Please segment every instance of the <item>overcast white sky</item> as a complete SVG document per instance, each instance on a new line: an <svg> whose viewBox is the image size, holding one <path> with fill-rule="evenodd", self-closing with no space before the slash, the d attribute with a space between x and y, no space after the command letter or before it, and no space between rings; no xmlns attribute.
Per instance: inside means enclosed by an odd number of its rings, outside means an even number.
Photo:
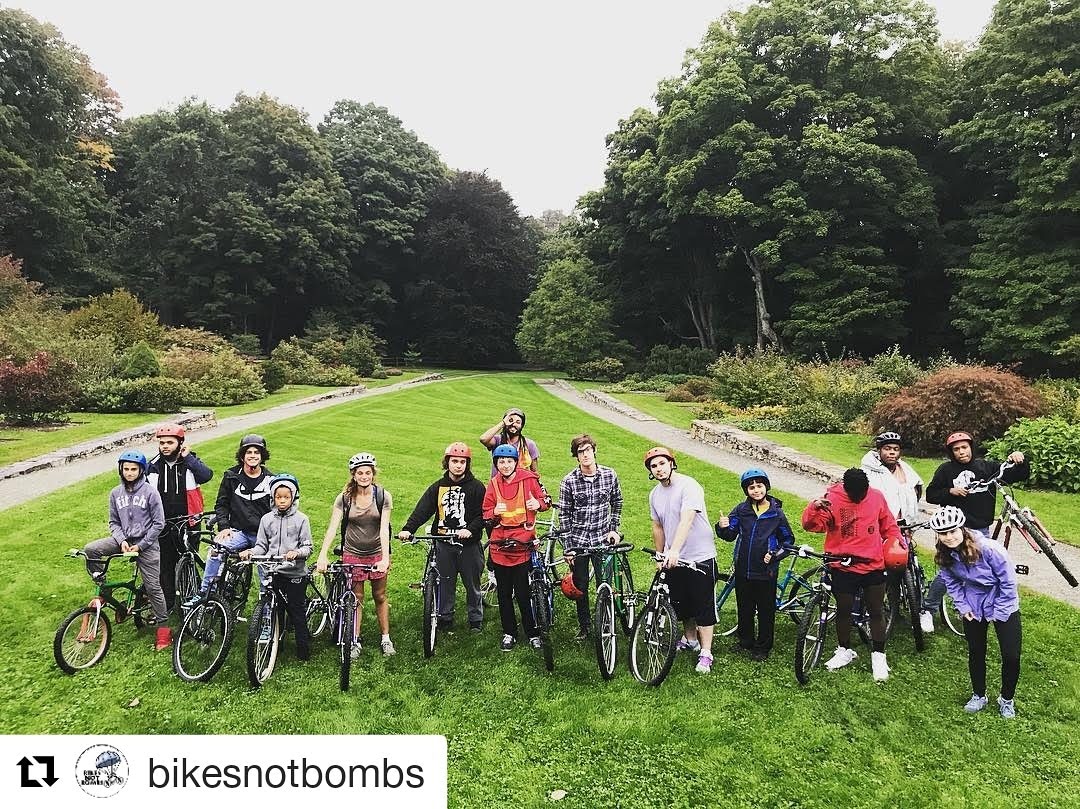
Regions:
<svg viewBox="0 0 1080 809"><path fill-rule="evenodd" d="M605 159L604 137L638 106L649 106L658 80L678 73L685 50L698 44L708 24L734 3L621 0L551 0L529 3L460 0L456 2L312 0L290 3L189 0L173 3L111 0L17 0L8 4L57 25L67 40L83 50L120 96L126 116L151 112L193 96L224 108L238 92L264 92L305 110L316 124L336 99L349 98L386 106L455 169L483 171L500 180L525 215L551 208L570 211L581 194L602 184ZM994 0L933 0L945 39L976 39L990 17Z"/></svg>

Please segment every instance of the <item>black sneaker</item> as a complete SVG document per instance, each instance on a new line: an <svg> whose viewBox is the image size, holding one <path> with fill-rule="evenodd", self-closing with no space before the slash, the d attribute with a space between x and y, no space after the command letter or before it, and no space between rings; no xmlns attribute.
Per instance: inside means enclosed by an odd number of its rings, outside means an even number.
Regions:
<svg viewBox="0 0 1080 809"><path fill-rule="evenodd" d="M478 634L482 632L482 624L478 622L473 622L475 623L470 623L470 631Z"/></svg>
<svg viewBox="0 0 1080 809"><path fill-rule="evenodd" d="M730 650L733 653L741 655L748 655L753 651L752 647L748 647L740 642L736 642L731 645Z"/></svg>
<svg viewBox="0 0 1080 809"><path fill-rule="evenodd" d="M504 634L500 646L501 651L508 652L514 648L516 641L512 635Z"/></svg>
<svg viewBox="0 0 1080 809"><path fill-rule="evenodd" d="M763 648L753 648L749 653L751 660L758 662L764 662L769 658L770 650Z"/></svg>

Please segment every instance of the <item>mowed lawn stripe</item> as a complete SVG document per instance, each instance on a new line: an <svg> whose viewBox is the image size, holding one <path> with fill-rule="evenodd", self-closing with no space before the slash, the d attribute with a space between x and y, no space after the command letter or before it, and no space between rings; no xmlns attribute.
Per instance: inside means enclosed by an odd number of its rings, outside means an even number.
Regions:
<svg viewBox="0 0 1080 809"><path fill-rule="evenodd" d="M690 658L681 658L661 689L646 690L631 678L623 647L615 680L601 682L591 647L574 644L574 606L560 597L555 635L557 671L547 676L537 655L524 648L500 654L497 614L490 614L480 637L463 631L441 637L435 658L425 661L419 650L419 592L407 588L422 570L423 550L395 545L390 587L396 657L382 659L369 596L364 621L365 653L354 667L352 691L338 691L334 650L322 638L308 664L297 663L288 641L278 671L258 693L248 690L243 659L244 625L225 667L209 685L190 687L173 676L168 657L150 652L150 637L122 624L103 665L70 679L52 661L51 636L63 616L90 597L81 564L60 557L64 550L105 534L105 496L116 478L104 476L3 512L6 634L0 688L7 733L436 733L449 738L451 806L539 806L553 789L565 789L573 806L664 807L712 803L745 806L932 805L1049 806L1078 791L1076 727L1080 694L1074 639L1080 631L1078 612L1040 597L1024 597L1025 646L1016 722L1003 722L992 708L973 718L959 710L969 691L962 639L937 633L920 656L902 630L889 645L893 677L884 685L872 683L866 649L848 671L818 672L807 688L798 687L791 672L794 624L779 618L775 654L765 665L734 658L720 638L712 676L695 676ZM318 541L326 527L330 501L346 480L345 460L360 449L379 456L380 479L395 496L394 527L397 531L421 492L438 475L441 450L453 439L466 439L474 449L478 476L486 477L487 459L475 439L513 404L527 411L526 433L540 443L542 474L552 494L571 465L568 438L584 429L599 441L599 461L617 469L624 485L626 537L638 545L648 544L647 479L640 459L649 442L601 422L543 392L525 375L501 374L453 381L349 404L268 426L272 469L293 471L302 481L301 508L310 516ZM741 497L736 475L684 458L680 467L705 485L711 520ZM232 461L236 437L199 445L200 454L219 472ZM643 554L636 554L637 583L643 589L651 576ZM991 643L989 693L996 694L996 644ZM788 514L796 521L802 502L785 497ZM721 544L722 564L731 547Z"/></svg>

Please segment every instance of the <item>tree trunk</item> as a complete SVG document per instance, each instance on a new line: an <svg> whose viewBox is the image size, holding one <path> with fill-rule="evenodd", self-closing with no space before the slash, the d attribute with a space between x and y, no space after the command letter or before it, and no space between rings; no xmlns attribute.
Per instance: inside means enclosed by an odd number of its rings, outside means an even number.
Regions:
<svg viewBox="0 0 1080 809"><path fill-rule="evenodd" d="M783 351L782 342L771 325L771 317L768 311L765 299L764 282L764 269L759 261L752 256L744 247L742 251L752 275L755 295L756 315L756 342L757 348L760 352L769 346Z"/></svg>
<svg viewBox="0 0 1080 809"><path fill-rule="evenodd" d="M716 352L715 330L713 320L713 306L702 293L694 292L689 292L684 296L683 301L691 316L698 337L698 341L701 347Z"/></svg>

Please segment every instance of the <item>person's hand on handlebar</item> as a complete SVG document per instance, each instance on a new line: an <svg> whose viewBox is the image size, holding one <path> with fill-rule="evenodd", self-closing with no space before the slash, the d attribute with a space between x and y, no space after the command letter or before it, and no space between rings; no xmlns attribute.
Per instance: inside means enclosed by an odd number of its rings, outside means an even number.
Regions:
<svg viewBox="0 0 1080 809"><path fill-rule="evenodd" d="M401 541L407 541L411 540L412 536L411 532L403 530L396 536Z"/></svg>
<svg viewBox="0 0 1080 809"><path fill-rule="evenodd" d="M457 530L456 534L456 538L462 541L466 541L472 538L473 534L468 528L462 528Z"/></svg>
<svg viewBox="0 0 1080 809"><path fill-rule="evenodd" d="M614 545L619 543L622 538L618 531L610 531L607 536L606 540L608 544Z"/></svg>
<svg viewBox="0 0 1080 809"><path fill-rule="evenodd" d="M672 547L668 547L663 553L663 560L659 565L669 569L677 566L679 561L679 556L677 551Z"/></svg>
<svg viewBox="0 0 1080 809"><path fill-rule="evenodd" d="M1025 457L1023 453L1019 451L1014 451L1007 456L1007 461L1013 464L1021 464L1025 462Z"/></svg>

